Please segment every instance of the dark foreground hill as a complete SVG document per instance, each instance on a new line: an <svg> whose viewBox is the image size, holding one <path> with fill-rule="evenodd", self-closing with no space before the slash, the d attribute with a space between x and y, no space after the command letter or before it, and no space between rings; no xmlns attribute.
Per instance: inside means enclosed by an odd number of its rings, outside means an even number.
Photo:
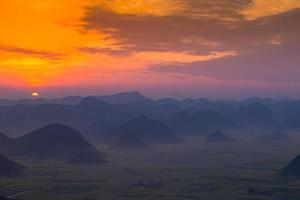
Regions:
<svg viewBox="0 0 300 200"><path fill-rule="evenodd" d="M13 176L22 175L25 168L24 166L16 162L9 159L5 156L0 154L0 176Z"/></svg>
<svg viewBox="0 0 300 200"><path fill-rule="evenodd" d="M7 154L13 154L11 155L30 157L39 159L60 158L70 158L79 154L80 153L93 154L97 154L102 155L102 153L85 140L81 134L76 130L72 128L65 125L57 124L52 124L41 128L34 131L26 135L16 139L9 145L5 149Z"/></svg>
<svg viewBox="0 0 300 200"><path fill-rule="evenodd" d="M15 199L8 198L4 197L6 196L0 195L0 200L13 200Z"/></svg>
<svg viewBox="0 0 300 200"><path fill-rule="evenodd" d="M211 142L227 142L232 141L232 139L226 135L223 131L219 130L216 130L216 131L210 134L206 137L206 141Z"/></svg>
<svg viewBox="0 0 300 200"><path fill-rule="evenodd" d="M9 140L11 138L8 137L4 134L0 132L0 142L4 141L4 142Z"/></svg>
<svg viewBox="0 0 300 200"><path fill-rule="evenodd" d="M300 175L300 154L290 162L286 167L281 170L280 174L286 176L295 176L299 177Z"/></svg>
<svg viewBox="0 0 300 200"><path fill-rule="evenodd" d="M0 145L5 145L13 141L13 140L14 139L10 138L4 134L0 132Z"/></svg>
<svg viewBox="0 0 300 200"><path fill-rule="evenodd" d="M151 149L149 145L144 142L141 138L134 134L130 133L126 133L122 135L121 135L118 141L111 145L111 149L121 151L143 151Z"/></svg>

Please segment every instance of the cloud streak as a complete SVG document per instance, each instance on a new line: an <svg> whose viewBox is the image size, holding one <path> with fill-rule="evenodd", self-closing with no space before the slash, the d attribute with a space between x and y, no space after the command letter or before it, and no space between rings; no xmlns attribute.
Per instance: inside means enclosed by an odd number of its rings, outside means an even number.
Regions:
<svg viewBox="0 0 300 200"><path fill-rule="evenodd" d="M0 51L4 51L13 53L22 54L33 56L41 58L43 58L51 60L60 60L63 55L63 54L46 51L37 50L24 48L16 47L12 46L2 45L0 43Z"/></svg>
<svg viewBox="0 0 300 200"><path fill-rule="evenodd" d="M299 53L300 51L298 44L286 44L283 46L268 47L247 54L239 55L231 57L227 57L219 60L213 60L209 62L200 62L184 63L184 62L172 64L165 64L151 65L146 68L147 71L158 73L185 75L214 78L219 80L242 81L271 82L278 83L282 82L289 83L287 82L300 84L300 80L298 74L300 74L300 69L297 64L300 63Z"/></svg>

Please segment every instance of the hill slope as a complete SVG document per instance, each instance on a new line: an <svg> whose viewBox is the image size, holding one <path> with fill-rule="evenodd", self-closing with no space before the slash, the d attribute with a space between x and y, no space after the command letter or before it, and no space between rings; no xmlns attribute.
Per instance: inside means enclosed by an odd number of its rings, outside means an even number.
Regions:
<svg viewBox="0 0 300 200"><path fill-rule="evenodd" d="M81 134L76 130L65 125L57 124L52 124L41 128L34 131L26 135L16 139L10 147L10 151L6 152L11 154L42 159L55 158L69 158L76 155L80 153L93 153L102 154L102 153L85 140Z"/></svg>
<svg viewBox="0 0 300 200"><path fill-rule="evenodd" d="M151 119L145 116L141 116L136 118L135 118L121 125L120 130L122 130L122 134L127 133L131 133L135 134L143 140L143 141L151 143L169 143L174 142L177 140L172 130L169 126L164 123L160 121Z"/></svg>
<svg viewBox="0 0 300 200"><path fill-rule="evenodd" d="M186 132L197 133L203 131L209 131L217 129L233 129L239 127L234 122L215 112L211 110L200 110L196 112L191 114L183 111L178 113L171 118L170 123L172 128L178 132Z"/></svg>
<svg viewBox="0 0 300 200"><path fill-rule="evenodd" d="M23 169L26 168L22 165L9 159L5 156L0 154L0 176L10 176L19 175L23 174Z"/></svg>
<svg viewBox="0 0 300 200"><path fill-rule="evenodd" d="M210 134L206 137L206 141L211 142L228 142L233 140L227 136L224 132L220 130L216 130L216 131Z"/></svg>
<svg viewBox="0 0 300 200"><path fill-rule="evenodd" d="M300 176L300 154L290 162L286 167L281 170L280 174L286 176Z"/></svg>

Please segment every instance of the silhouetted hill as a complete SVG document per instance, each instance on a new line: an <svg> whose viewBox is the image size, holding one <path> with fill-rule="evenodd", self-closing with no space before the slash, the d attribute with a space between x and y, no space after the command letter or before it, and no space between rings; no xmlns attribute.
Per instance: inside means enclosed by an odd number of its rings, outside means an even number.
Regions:
<svg viewBox="0 0 300 200"><path fill-rule="evenodd" d="M120 130L122 130L122 134L125 133L131 133L135 134L143 140L143 141L151 143L168 143L177 141L177 140L172 130L169 126L162 122L155 120L149 118L145 116L141 116L130 120L125 123L121 125Z"/></svg>
<svg viewBox="0 0 300 200"><path fill-rule="evenodd" d="M68 97L64 97L60 99L56 99L52 101L54 102L51 103L58 104L73 105L75 105L79 103L83 98L84 97L76 96L66 96Z"/></svg>
<svg viewBox="0 0 300 200"><path fill-rule="evenodd" d="M181 102L175 99L171 98L160 98L162 99L158 99L156 102L159 104L163 104L161 105L167 104L180 105Z"/></svg>
<svg viewBox="0 0 300 200"><path fill-rule="evenodd" d="M84 153L80 153L70 158L67 162L68 164L85 165L98 165L107 163L107 161L103 156L96 152L82 152Z"/></svg>
<svg viewBox="0 0 300 200"><path fill-rule="evenodd" d="M198 110L194 115L197 121L202 123L202 127L205 129L211 129L212 127L226 129L236 128L237 126L234 122L215 112L211 110Z"/></svg>
<svg viewBox="0 0 300 200"><path fill-rule="evenodd" d="M152 105L141 102L130 102L132 103L120 104L115 104L116 107L121 111L130 114L131 118L135 118L144 115L148 116L149 118L168 121L167 120L176 113L180 111L180 109L177 105L173 104L160 104Z"/></svg>
<svg viewBox="0 0 300 200"><path fill-rule="evenodd" d="M0 145L11 141L12 139L7 136L4 134L0 132Z"/></svg>
<svg viewBox="0 0 300 200"><path fill-rule="evenodd" d="M5 154L7 154L5 153L10 151L11 144L12 146L14 142L14 139L10 138L4 134L2 133L0 133L0 152Z"/></svg>
<svg viewBox="0 0 300 200"><path fill-rule="evenodd" d="M80 103L76 105L76 109L77 114L81 114L82 116L83 117L91 119L113 117L111 116L118 112L118 110L114 108L111 104L98 99L95 97L85 97Z"/></svg>
<svg viewBox="0 0 300 200"><path fill-rule="evenodd" d="M109 102L110 103L116 104L121 103L141 102L149 104L153 104L154 102L153 100L147 97L136 91L131 91L133 92L124 92L110 95L102 96L97 96L98 99Z"/></svg>
<svg viewBox="0 0 300 200"><path fill-rule="evenodd" d="M198 108L202 106L206 105L205 107L212 102L210 101L209 100L204 98L200 99L187 98L185 99L181 102L184 106L189 107L198 107Z"/></svg>
<svg viewBox="0 0 300 200"><path fill-rule="evenodd" d="M150 146L145 143L142 139L135 134L129 133L124 133L126 134L122 134L118 140L115 143L111 145L111 149L117 150L120 151L142 151L149 150L150 148Z"/></svg>
<svg viewBox="0 0 300 200"><path fill-rule="evenodd" d="M228 142L233 140L227 136L224 132L220 130L216 130L216 131L210 134L206 137L206 141L211 142Z"/></svg>
<svg viewBox="0 0 300 200"><path fill-rule="evenodd" d="M0 195L0 200L21 200L19 199L9 198L2 195Z"/></svg>
<svg viewBox="0 0 300 200"><path fill-rule="evenodd" d="M23 156L41 159L56 158L69 158L79 154L80 153L90 153L92 154L97 153L101 154L101 152L88 143L78 131L65 125L57 124L51 124L53 125L48 125L19 138L15 139L15 142L10 146L10 150L5 153L21 156Z"/></svg>
<svg viewBox="0 0 300 200"><path fill-rule="evenodd" d="M207 131L217 129L233 129L239 127L234 122L213 111L209 110L200 110L196 112L191 114L184 112L180 112L173 116L170 121L171 127L175 130L180 132L184 132L188 133L189 132L195 133L203 131Z"/></svg>
<svg viewBox="0 0 300 200"><path fill-rule="evenodd" d="M178 113L171 118L170 123L171 127L177 132L178 132L185 131L183 132L196 131L198 126L198 125L195 119L189 114L185 112L182 111Z"/></svg>
<svg viewBox="0 0 300 200"><path fill-rule="evenodd" d="M78 107L93 108L106 108L112 106L108 103L103 101L98 99L98 98L91 96L87 97L86 97L81 100L77 105Z"/></svg>
<svg viewBox="0 0 300 200"><path fill-rule="evenodd" d="M100 120L96 122L95 122L93 126L93 127L95 133L95 137L99 138L106 141L110 139L111 135L114 133L119 132L120 128L120 123L114 121L106 120Z"/></svg>
<svg viewBox="0 0 300 200"><path fill-rule="evenodd" d="M172 130L169 126L162 122L157 120L151 119L145 116L141 116L132 119L123 123L119 123L119 124L111 122L102 121L98 123L96 127L99 131L99 135L101 135L104 140L110 141L117 141L121 135L127 133L131 133L136 135L144 141L148 143L168 143L177 141L177 139L174 135Z"/></svg>
<svg viewBox="0 0 300 200"><path fill-rule="evenodd" d="M254 103L246 105L241 105L238 109L238 118L241 123L248 125L261 125L265 126L269 125L274 124L277 122L276 117L276 115L265 105L261 103Z"/></svg>
<svg viewBox="0 0 300 200"><path fill-rule="evenodd" d="M25 168L24 166L7 158L7 157L1 154L0 155L0 176L13 176L22 175Z"/></svg>
<svg viewBox="0 0 300 200"><path fill-rule="evenodd" d="M293 103L289 103L289 104L285 109L280 112L280 118L282 122L281 125L282 128L290 130L300 130L300 101L294 101Z"/></svg>
<svg viewBox="0 0 300 200"><path fill-rule="evenodd" d="M280 174L286 176L298 176L296 177L300 176L300 155L299 155L291 161L286 167L281 170Z"/></svg>
<svg viewBox="0 0 300 200"><path fill-rule="evenodd" d="M78 104L85 97L77 96L66 96L68 97L58 98L52 98L46 99L48 98L28 99L18 99L14 100L6 99L0 99L0 105L6 106L25 105L30 105L51 104L56 104L73 105ZM100 95L94 96L98 99L106 102L115 104L119 103L142 102L152 104L156 102L152 100L153 99L147 97L136 91L131 91L133 92L124 92L108 95Z"/></svg>
<svg viewBox="0 0 300 200"><path fill-rule="evenodd" d="M250 98L245 99L241 101L240 100L240 104L246 105L258 103L266 105L271 105L277 102L277 101L274 100L270 98L262 98L256 97L252 97Z"/></svg>
<svg viewBox="0 0 300 200"><path fill-rule="evenodd" d="M66 96L68 97L49 99L44 98L32 99L18 99L14 100L6 99L0 99L0 105L7 106L26 105L31 105L50 104L59 104L70 105L74 105L80 102L83 98L84 97L76 96Z"/></svg>
<svg viewBox="0 0 300 200"><path fill-rule="evenodd" d="M296 116L290 117L286 119L282 122L281 127L288 130L300 130L300 115L298 116Z"/></svg>
<svg viewBox="0 0 300 200"><path fill-rule="evenodd" d="M289 136L285 133L280 131L266 131L262 133L261 138L262 140L267 142L278 141L287 141L288 137Z"/></svg>
<svg viewBox="0 0 300 200"><path fill-rule="evenodd" d="M233 108L239 105L239 103L235 101L231 100L211 100L204 98L195 99L191 98L187 98L182 101L177 105L183 108L190 108L199 110L211 110L218 111L223 109L223 107L228 108Z"/></svg>
<svg viewBox="0 0 300 200"><path fill-rule="evenodd" d="M5 196L1 195L0 196L0 200L8 200Z"/></svg>

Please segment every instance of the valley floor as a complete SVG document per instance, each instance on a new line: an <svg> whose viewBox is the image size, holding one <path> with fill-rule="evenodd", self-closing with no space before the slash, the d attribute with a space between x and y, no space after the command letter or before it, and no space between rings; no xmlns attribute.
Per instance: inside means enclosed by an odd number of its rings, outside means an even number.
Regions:
<svg viewBox="0 0 300 200"><path fill-rule="evenodd" d="M215 200L265 200L269 199L280 200L293 200L300 199L300 178L296 179L285 178L278 176L279 170L286 166L291 159L300 153L300 136L296 133L290 133L288 142L266 142L260 141L256 133L233 133L234 142L224 143L209 143L200 138L191 138L181 144L154 146L154 152L146 154L137 154L119 153L107 150L111 163L98 166L83 166L67 165L60 161L39 162L19 159L18 161L27 166L26 176L18 178L0 178L0 193L16 199L29 200L81 200L85 199L118 200L136 199L155 200L188 200L192 199Z"/></svg>

